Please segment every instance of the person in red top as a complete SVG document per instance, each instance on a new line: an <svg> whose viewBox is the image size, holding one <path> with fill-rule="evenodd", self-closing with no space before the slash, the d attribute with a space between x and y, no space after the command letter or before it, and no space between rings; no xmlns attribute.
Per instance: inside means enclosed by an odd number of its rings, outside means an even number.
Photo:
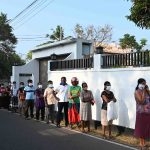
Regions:
<svg viewBox="0 0 150 150"><path fill-rule="evenodd" d="M6 92L6 87L5 89L3 82L0 87L0 96L4 96Z"/></svg>

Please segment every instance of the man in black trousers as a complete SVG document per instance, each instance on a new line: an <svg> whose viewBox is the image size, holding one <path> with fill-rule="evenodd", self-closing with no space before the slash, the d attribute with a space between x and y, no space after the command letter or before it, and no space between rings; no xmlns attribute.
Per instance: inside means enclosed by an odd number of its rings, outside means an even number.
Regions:
<svg viewBox="0 0 150 150"><path fill-rule="evenodd" d="M64 108L65 121L65 125L67 128L68 124L68 94L69 86L66 82L66 77L61 77L61 81L60 84L55 90L56 93L58 98L59 98L58 105L57 120L57 127L60 127L60 123L62 119L62 109Z"/></svg>

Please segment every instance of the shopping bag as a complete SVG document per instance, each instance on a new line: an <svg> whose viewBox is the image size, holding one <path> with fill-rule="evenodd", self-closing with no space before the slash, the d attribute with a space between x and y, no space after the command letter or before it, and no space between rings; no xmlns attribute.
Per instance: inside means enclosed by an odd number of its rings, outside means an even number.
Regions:
<svg viewBox="0 0 150 150"><path fill-rule="evenodd" d="M117 119L118 117L117 109L116 104L115 102L111 101L107 104L107 119L108 121Z"/></svg>

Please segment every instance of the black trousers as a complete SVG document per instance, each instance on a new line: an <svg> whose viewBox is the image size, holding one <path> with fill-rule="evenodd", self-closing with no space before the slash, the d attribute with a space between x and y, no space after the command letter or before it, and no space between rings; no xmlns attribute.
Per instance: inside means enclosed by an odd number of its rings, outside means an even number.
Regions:
<svg viewBox="0 0 150 150"><path fill-rule="evenodd" d="M54 123L55 117L55 104L50 104L52 105L48 105L48 115L46 120L48 123L50 119L51 123Z"/></svg>
<svg viewBox="0 0 150 150"><path fill-rule="evenodd" d="M33 113L34 105L34 100L26 100L25 103L25 117L28 118L29 116L28 109L30 109L30 117L33 118L34 117Z"/></svg>
<svg viewBox="0 0 150 150"><path fill-rule="evenodd" d="M38 121L40 116L42 121L43 119L44 121L45 113L45 107L39 108L41 107L37 107L36 110L36 118Z"/></svg>
<svg viewBox="0 0 150 150"><path fill-rule="evenodd" d="M62 109L64 108L65 122L66 127L68 124L68 102L58 102L58 106L57 119L57 125L60 125L60 123L62 119Z"/></svg>

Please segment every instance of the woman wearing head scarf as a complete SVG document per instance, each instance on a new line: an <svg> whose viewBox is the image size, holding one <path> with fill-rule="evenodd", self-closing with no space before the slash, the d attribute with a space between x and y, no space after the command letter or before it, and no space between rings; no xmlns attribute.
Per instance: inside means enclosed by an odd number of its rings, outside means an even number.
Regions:
<svg viewBox="0 0 150 150"><path fill-rule="evenodd" d="M78 84L79 82L77 78L78 77L73 77L71 80L71 82L72 86L70 86L68 96L69 100L68 115L68 119L71 129L72 127L72 125L76 123L78 127L79 125L80 118L79 115L80 105L80 101L79 97L80 97L81 88Z"/></svg>
<svg viewBox="0 0 150 150"><path fill-rule="evenodd" d="M142 78L138 79L137 87L136 87L134 95L135 96L136 106L136 116L135 129L134 134L138 139L139 137L140 143L140 147L141 149L145 149L146 145L147 146L145 142L145 139L150 138L150 92L148 86L146 84L146 80Z"/></svg>

